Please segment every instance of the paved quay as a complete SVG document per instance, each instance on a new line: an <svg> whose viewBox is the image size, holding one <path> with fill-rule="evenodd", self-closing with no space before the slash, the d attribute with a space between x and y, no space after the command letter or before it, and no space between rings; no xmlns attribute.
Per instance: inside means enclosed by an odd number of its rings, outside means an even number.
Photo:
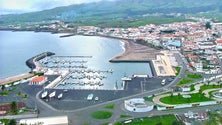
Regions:
<svg viewBox="0 0 222 125"><path fill-rule="evenodd" d="M154 67L156 72L157 76L175 76L175 72L173 68L172 67L173 62L170 59L170 57L173 55L168 51L161 51L160 54L156 55L157 58L154 60L152 60L153 64Z"/></svg>
<svg viewBox="0 0 222 125"><path fill-rule="evenodd" d="M73 110L86 107L89 106L94 105L105 102L110 101L121 98L141 93L155 89L162 87L161 83L162 79L166 78L168 77L159 77L157 78L146 78L148 79L140 78L136 78L131 81L126 83L125 86L124 90L76 90L69 90L65 92L63 91L65 90L55 89L50 89L46 90L50 93L52 93L54 91L56 91L56 95L54 98L50 98L44 99L45 102L50 105L56 109L61 110ZM98 101L92 100L91 101L87 100L87 96L91 93L95 96L93 97L98 97L99 99ZM63 98L60 100L59 101L56 97L61 93L63 93ZM167 84L169 83L167 80Z"/></svg>

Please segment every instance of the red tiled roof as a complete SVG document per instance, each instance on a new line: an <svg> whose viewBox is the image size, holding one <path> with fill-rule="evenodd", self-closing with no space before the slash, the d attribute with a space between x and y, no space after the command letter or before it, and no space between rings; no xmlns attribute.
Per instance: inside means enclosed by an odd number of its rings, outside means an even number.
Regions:
<svg viewBox="0 0 222 125"><path fill-rule="evenodd" d="M217 44L222 44L222 39L218 39L217 42Z"/></svg>
<svg viewBox="0 0 222 125"><path fill-rule="evenodd" d="M40 82L46 79L46 77L44 76L39 76L34 78L30 81L33 82Z"/></svg>

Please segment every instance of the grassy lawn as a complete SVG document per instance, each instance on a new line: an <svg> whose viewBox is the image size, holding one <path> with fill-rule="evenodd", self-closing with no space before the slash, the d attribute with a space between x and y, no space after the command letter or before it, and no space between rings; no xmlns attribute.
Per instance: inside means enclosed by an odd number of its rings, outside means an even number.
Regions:
<svg viewBox="0 0 222 125"><path fill-rule="evenodd" d="M203 78L203 76L199 74L187 74L187 76L188 78L197 79Z"/></svg>
<svg viewBox="0 0 222 125"><path fill-rule="evenodd" d="M193 82L193 80L188 79L184 78L180 80L177 84L179 86L185 84L187 84Z"/></svg>
<svg viewBox="0 0 222 125"><path fill-rule="evenodd" d="M153 98L155 97L143 97L145 101L148 101L153 102Z"/></svg>
<svg viewBox="0 0 222 125"><path fill-rule="evenodd" d="M203 91L208 89L221 88L220 85L208 85L204 84L206 85L201 86L201 90Z"/></svg>
<svg viewBox="0 0 222 125"><path fill-rule="evenodd" d="M205 125L218 125L222 124L222 113L210 112L209 115L209 120L205 121L204 124Z"/></svg>
<svg viewBox="0 0 222 125"><path fill-rule="evenodd" d="M141 118L133 119L131 123L127 123L127 124L125 123L127 125L158 125L156 124L163 125L172 125L174 121L175 122L177 121L174 115L166 115L164 116L158 116L146 118ZM116 125L121 125L123 124L121 122L117 122L117 123L114 124ZM178 124L176 125L180 125L182 124ZM123 123L124 125L124 121Z"/></svg>
<svg viewBox="0 0 222 125"><path fill-rule="evenodd" d="M115 107L115 105L114 104L110 104L110 105L105 106L105 108L110 109L114 109Z"/></svg>
<svg viewBox="0 0 222 125"><path fill-rule="evenodd" d="M1 122L6 124L7 125L9 124L9 119L0 119Z"/></svg>
<svg viewBox="0 0 222 125"><path fill-rule="evenodd" d="M133 116L127 115L120 115L120 118L129 118Z"/></svg>
<svg viewBox="0 0 222 125"><path fill-rule="evenodd" d="M192 92L193 90L194 92L195 88L194 86L196 85L191 85L190 87Z"/></svg>
<svg viewBox="0 0 222 125"><path fill-rule="evenodd" d="M176 71L176 76L180 73L181 67L175 67Z"/></svg>
<svg viewBox="0 0 222 125"><path fill-rule="evenodd" d="M213 94L214 92L218 92L220 90L215 90L210 92L209 91L209 96L210 94L213 98Z"/></svg>
<svg viewBox="0 0 222 125"><path fill-rule="evenodd" d="M97 112L93 112L91 115L92 118L97 119L107 119L111 117L112 115L112 113L108 111L95 111Z"/></svg>
<svg viewBox="0 0 222 125"><path fill-rule="evenodd" d="M16 87L13 87L13 88L9 90L5 90L1 92L0 91L0 96L6 96L10 94L10 93L16 89Z"/></svg>
<svg viewBox="0 0 222 125"><path fill-rule="evenodd" d="M192 103L199 102L212 101L212 99L210 99L201 94L197 93L195 94L190 94L191 98L183 98L182 95L178 96L168 96L160 99L161 102L168 104L179 104Z"/></svg>

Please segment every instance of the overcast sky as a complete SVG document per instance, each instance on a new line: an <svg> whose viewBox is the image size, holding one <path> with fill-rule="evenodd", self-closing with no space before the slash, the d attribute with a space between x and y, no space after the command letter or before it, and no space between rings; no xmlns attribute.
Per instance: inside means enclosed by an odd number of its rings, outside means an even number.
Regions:
<svg viewBox="0 0 222 125"><path fill-rule="evenodd" d="M103 1L101 0L0 0L0 15L4 14L17 13L29 12L33 11L37 11L41 10L48 9L60 6L65 6L73 4L77 4L93 2Z"/></svg>

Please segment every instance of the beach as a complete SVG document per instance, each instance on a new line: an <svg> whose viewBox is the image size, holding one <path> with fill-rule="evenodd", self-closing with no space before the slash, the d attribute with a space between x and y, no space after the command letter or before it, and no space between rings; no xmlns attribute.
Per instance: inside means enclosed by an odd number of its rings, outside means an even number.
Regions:
<svg viewBox="0 0 222 125"><path fill-rule="evenodd" d="M156 55L159 54L159 50L153 49L155 48L150 48L150 47L139 44L132 41L125 40L121 40L121 42L123 42L125 47L125 51L122 53L116 56L111 59L110 58L110 62L148 62L152 60L155 60L156 59Z"/></svg>

